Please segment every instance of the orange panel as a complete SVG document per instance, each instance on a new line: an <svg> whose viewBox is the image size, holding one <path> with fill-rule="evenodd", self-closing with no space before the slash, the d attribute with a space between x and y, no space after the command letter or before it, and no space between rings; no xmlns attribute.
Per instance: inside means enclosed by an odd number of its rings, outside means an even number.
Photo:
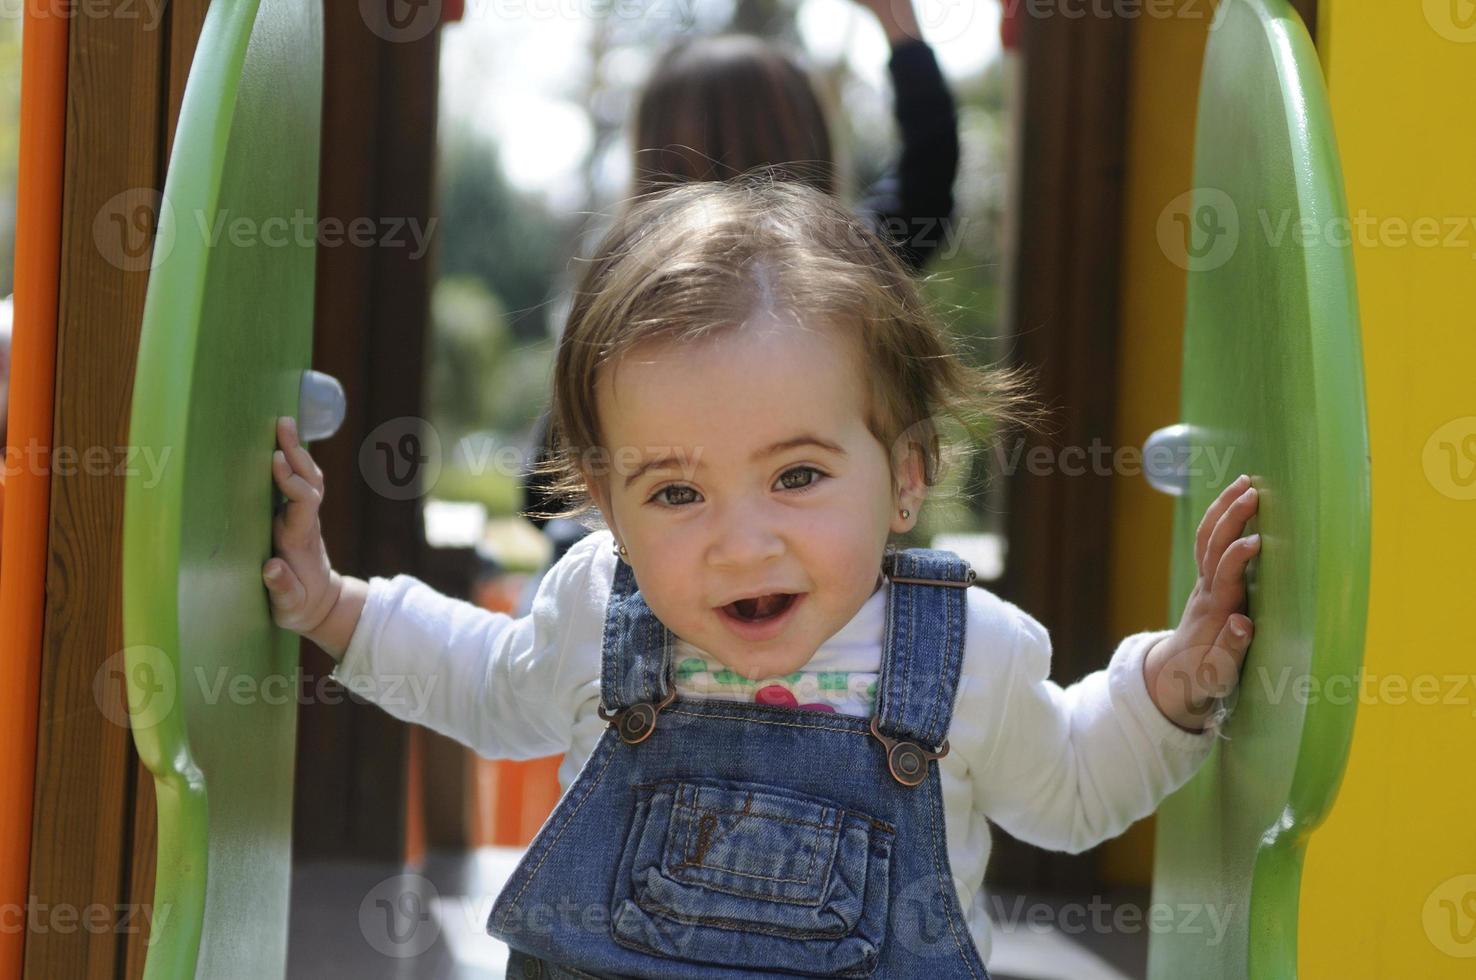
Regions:
<svg viewBox="0 0 1476 980"><path fill-rule="evenodd" d="M27 0L23 26L20 131L16 228L14 314L7 439L28 452L18 455L5 448L6 492L0 555L0 621L6 625L0 640L0 767L0 907L25 908L28 882L42 620L43 616L49 498L49 467L40 465L39 447L50 447L52 433L69 18L57 16L48 0ZM0 930L0 978L19 977L23 956L24 930Z"/></svg>

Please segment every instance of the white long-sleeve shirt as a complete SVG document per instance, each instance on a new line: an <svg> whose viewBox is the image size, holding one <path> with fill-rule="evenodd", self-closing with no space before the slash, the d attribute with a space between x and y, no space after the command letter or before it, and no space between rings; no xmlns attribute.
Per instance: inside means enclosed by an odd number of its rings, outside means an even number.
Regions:
<svg viewBox="0 0 1476 980"><path fill-rule="evenodd" d="M965 651L949 737L950 753L939 761L948 849L956 886L982 959L989 962L990 930L982 884L991 846L989 820L1020 840L1050 849L1077 853L1120 833L1187 780L1205 759L1216 736L1181 730L1160 713L1150 698L1143 675L1143 656L1163 632L1138 633L1123 639L1107 666L1065 689L1048 679L1051 651L1048 633L1033 617L983 588L968 588ZM409 575L371 579L367 601L335 678L396 716L453 737L488 758L528 758L564 753L558 779L566 790L607 726L598 716L603 628L617 560L608 529L581 538L543 578L528 615L517 619L444 596ZM843 712L870 715L871 690L880 667L889 584L884 582L846 626L820 647L799 678L786 677L787 688ZM676 638L674 645L678 696L752 698L701 651ZM804 683L824 673L826 683Z"/></svg>

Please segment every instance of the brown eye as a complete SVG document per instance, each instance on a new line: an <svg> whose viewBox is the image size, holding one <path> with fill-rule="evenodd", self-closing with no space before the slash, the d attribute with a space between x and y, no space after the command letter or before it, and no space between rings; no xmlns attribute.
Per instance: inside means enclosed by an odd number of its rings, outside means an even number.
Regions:
<svg viewBox="0 0 1476 980"><path fill-rule="evenodd" d="M813 467L801 466L789 470L782 474L780 479L785 489L803 491L811 488L818 484L826 475ZM798 483L789 482L792 476L803 476L808 474L810 478Z"/></svg>
<svg viewBox="0 0 1476 980"><path fill-rule="evenodd" d="M694 493L692 488L680 485L670 485L659 490L649 499L653 502L657 502L666 506L675 507L681 506L685 503L690 503L690 500L674 500L666 495L670 493Z"/></svg>

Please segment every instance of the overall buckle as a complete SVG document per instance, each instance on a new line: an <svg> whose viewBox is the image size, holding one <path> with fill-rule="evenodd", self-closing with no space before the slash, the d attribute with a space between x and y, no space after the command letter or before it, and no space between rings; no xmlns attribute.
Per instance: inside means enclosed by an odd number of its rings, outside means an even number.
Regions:
<svg viewBox="0 0 1476 980"><path fill-rule="evenodd" d="M676 692L674 687L661 702L639 702L617 712L608 712L601 703L597 708L598 716L615 728L620 738L627 744L637 744L648 738L654 730L658 714L676 698Z"/></svg>
<svg viewBox="0 0 1476 980"><path fill-rule="evenodd" d="M893 739L883 734L879 729L877 716L872 715L870 727L871 734L879 740L887 750L887 763L893 779L905 786L914 787L926 780L928 761L944 758L949 752L949 743L946 738L937 752L930 751L914 741Z"/></svg>

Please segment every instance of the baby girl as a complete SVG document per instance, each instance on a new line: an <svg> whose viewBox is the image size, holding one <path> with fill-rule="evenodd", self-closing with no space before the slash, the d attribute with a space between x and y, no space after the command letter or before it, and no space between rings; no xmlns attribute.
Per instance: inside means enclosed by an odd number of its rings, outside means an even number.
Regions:
<svg viewBox="0 0 1476 980"><path fill-rule="evenodd" d="M889 544L914 526L945 457L939 421L950 418L982 437L1027 415L1020 376L971 366L956 354L894 253L832 198L801 185L746 179L687 185L634 202L610 231L583 275L557 355L552 411L557 492L598 523L543 579L529 615L516 619L443 596L408 575L364 581L333 570L318 529L324 477L283 418L272 472L287 501L264 572L275 619L340 659L335 675L400 717L439 730L493 759L563 754L563 796L493 907L488 929L513 949L509 976L724 978L760 976L986 977L990 928L982 897L992 821L1020 840L1076 853L1119 833L1192 776L1213 745L1215 700L1231 692L1251 638L1243 573L1260 540L1242 536L1257 496L1243 475L1208 507L1194 545L1199 578L1176 629L1127 636L1104 668L1063 689L1049 679L1050 638L1036 619L979 585L966 562L947 551ZM407 676L419 678L425 699L390 697Z"/></svg>

